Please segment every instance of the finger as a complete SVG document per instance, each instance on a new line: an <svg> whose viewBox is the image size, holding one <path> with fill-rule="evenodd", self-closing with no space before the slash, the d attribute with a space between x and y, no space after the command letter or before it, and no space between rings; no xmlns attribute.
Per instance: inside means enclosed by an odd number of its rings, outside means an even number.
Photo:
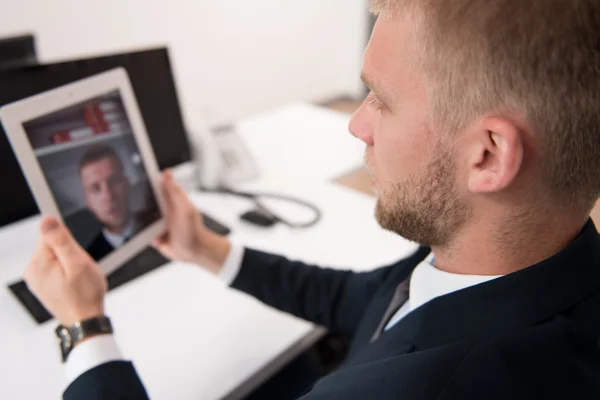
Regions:
<svg viewBox="0 0 600 400"><path fill-rule="evenodd" d="M164 198L165 204L170 207L172 201L170 197L170 194L168 184L168 176L166 172L165 174L163 174L160 180L160 188Z"/></svg>
<svg viewBox="0 0 600 400"><path fill-rule="evenodd" d="M41 226L42 236L44 241L59 261L63 269L73 268L81 264L86 258L86 254L70 233L66 227L54 218L45 218L42 222Z"/></svg>
<svg viewBox="0 0 600 400"><path fill-rule="evenodd" d="M173 207L174 207L180 216L187 218L191 211L197 211L196 207L192 203L187 194L175 180L171 176L167 182L169 192L172 202Z"/></svg>
<svg viewBox="0 0 600 400"><path fill-rule="evenodd" d="M40 239L36 247L36 249L30 261L29 266L41 268L49 262L56 259L55 255L50 248L43 239Z"/></svg>
<svg viewBox="0 0 600 400"><path fill-rule="evenodd" d="M169 187L168 183L172 178L172 174L170 170L166 170L162 175L160 181L161 190L162 190L165 197L165 202L171 201Z"/></svg>
<svg viewBox="0 0 600 400"><path fill-rule="evenodd" d="M160 253L165 257L169 259L174 259L174 256L172 252L171 248L169 244L169 239L168 235L163 235L163 237L158 238L153 241L152 246Z"/></svg>
<svg viewBox="0 0 600 400"><path fill-rule="evenodd" d="M153 248L159 252L164 255L167 251L168 253L168 246L166 243L158 242L152 244Z"/></svg>
<svg viewBox="0 0 600 400"><path fill-rule="evenodd" d="M172 219L175 212L175 209L172 198L167 181L168 183L170 173L168 169L163 175L161 179L160 185L163 196L164 202L164 215L167 225L170 229Z"/></svg>
<svg viewBox="0 0 600 400"><path fill-rule="evenodd" d="M152 245L153 247L157 248L161 246L166 245L169 241L169 233L167 232L165 232L158 237L153 240Z"/></svg>
<svg viewBox="0 0 600 400"><path fill-rule="evenodd" d="M173 174L169 169L165 174L165 185L167 190L171 196L173 196L178 195L180 190L182 191L182 190L179 185L176 181L173 176Z"/></svg>
<svg viewBox="0 0 600 400"><path fill-rule="evenodd" d="M174 197L179 200L184 200L188 202L189 202L189 198L187 194L175 179L171 178L170 177L169 183L171 187L171 192Z"/></svg>
<svg viewBox="0 0 600 400"><path fill-rule="evenodd" d="M53 268L58 267L57 259L52 251L44 241L40 240L32 257L24 272L23 278L29 286L35 286L37 282L43 280L45 275Z"/></svg>
<svg viewBox="0 0 600 400"><path fill-rule="evenodd" d="M170 173L165 176L165 189L166 195L169 199L169 203L167 223L170 232L178 225L188 218L188 208L189 208L181 194L178 186Z"/></svg>

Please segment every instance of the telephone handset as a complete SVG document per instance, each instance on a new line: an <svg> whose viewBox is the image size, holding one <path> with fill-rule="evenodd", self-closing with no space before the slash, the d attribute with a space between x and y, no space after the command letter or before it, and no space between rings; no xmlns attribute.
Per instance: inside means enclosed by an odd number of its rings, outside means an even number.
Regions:
<svg viewBox="0 0 600 400"><path fill-rule="evenodd" d="M207 128L200 132L195 132L189 135L192 147L192 155L195 165L196 180L201 188L211 190L224 186L229 187L237 183L257 178L260 174L256 163L247 147L233 125L223 125L211 129Z"/></svg>

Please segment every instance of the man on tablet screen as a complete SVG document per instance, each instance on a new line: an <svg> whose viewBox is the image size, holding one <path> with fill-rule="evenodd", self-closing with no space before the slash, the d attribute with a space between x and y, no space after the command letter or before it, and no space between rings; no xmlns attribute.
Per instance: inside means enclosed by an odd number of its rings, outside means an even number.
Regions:
<svg viewBox="0 0 600 400"><path fill-rule="evenodd" d="M99 260L108 254L114 249L119 247L132 237L142 225L139 216L132 213L130 209L130 194L131 184L124 170L123 163L113 148L103 144L89 147L80 159L79 168L79 176L84 190L85 202L89 210L101 224L101 230L86 248L88 252L95 260Z"/></svg>

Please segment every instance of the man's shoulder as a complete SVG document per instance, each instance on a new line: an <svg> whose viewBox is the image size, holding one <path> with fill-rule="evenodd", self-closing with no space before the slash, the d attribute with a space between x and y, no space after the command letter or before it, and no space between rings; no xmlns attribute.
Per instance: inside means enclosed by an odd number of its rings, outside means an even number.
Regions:
<svg viewBox="0 0 600 400"><path fill-rule="evenodd" d="M497 399L566 398L600 398L600 345L598 332L574 327L560 316L541 325L511 331L478 341L470 350L456 369L441 393L439 399L485 398L491 400Z"/></svg>

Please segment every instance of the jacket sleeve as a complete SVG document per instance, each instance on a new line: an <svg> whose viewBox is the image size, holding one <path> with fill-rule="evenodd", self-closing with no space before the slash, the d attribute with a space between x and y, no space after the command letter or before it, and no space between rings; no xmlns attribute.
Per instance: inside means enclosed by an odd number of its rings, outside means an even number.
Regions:
<svg viewBox="0 0 600 400"><path fill-rule="evenodd" d="M331 332L352 337L363 314L376 292L387 279L395 267L399 267L403 262L398 263L366 273L328 269L289 260L283 257L254 250L246 249L241 268L231 287L249 294L268 305L301 318L324 326Z"/></svg>
<svg viewBox="0 0 600 400"><path fill-rule="evenodd" d="M73 381L67 388L63 395L63 400L144 400L149 399L144 387L131 362L119 361L105 363L86 372Z"/></svg>

